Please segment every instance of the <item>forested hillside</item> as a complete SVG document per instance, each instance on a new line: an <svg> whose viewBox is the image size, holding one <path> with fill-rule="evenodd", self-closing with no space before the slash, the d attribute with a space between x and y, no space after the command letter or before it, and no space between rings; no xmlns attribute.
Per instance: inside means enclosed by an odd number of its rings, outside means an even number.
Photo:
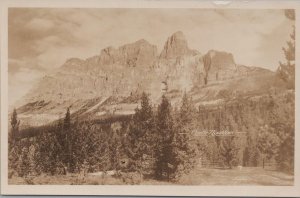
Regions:
<svg viewBox="0 0 300 198"><path fill-rule="evenodd" d="M237 166L259 166L264 167L267 162L273 161L279 171L293 172L294 156L294 127L295 118L293 113L295 104L293 92L274 93L254 98L239 98L226 102L221 105L194 107L191 98L185 93L179 108L172 107L167 97L163 96L159 106L155 107L150 104L148 95L143 93L140 108L135 109L135 114L125 120L119 119L103 123L92 120L81 122L70 114L68 108L64 119L51 126L42 126L30 136L22 136L18 128L20 123L16 110L12 116L9 143L9 165L10 177L18 175L22 177L41 174L62 175L69 173L91 173L101 171L116 171L119 175L132 173L136 173L143 178L153 178L159 180L175 181L193 169L199 163L204 166L230 168Z"/></svg>

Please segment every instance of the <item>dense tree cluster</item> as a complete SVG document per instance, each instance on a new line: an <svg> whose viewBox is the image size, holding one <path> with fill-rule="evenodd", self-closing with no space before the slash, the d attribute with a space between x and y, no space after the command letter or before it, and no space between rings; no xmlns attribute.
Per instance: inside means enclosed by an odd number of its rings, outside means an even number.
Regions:
<svg viewBox="0 0 300 198"><path fill-rule="evenodd" d="M50 131L42 132L35 136L21 139L11 143L10 158L9 162L11 170L15 170L20 176L22 176L32 173L36 174L45 173L53 175L58 174L75 173L83 171L89 172L115 170L119 170L125 172L138 172L143 176L150 176L164 180L172 180L176 179L184 172L188 172L193 166L193 160L196 155L196 150L194 144L194 139L188 129L189 119L191 108L186 94L178 117L174 117L171 105L164 95L162 101L158 108L154 109L150 103L148 95L144 93L141 99L141 108L137 108L133 117L127 122L116 122L112 124L96 124L91 121L79 122L77 118L71 119L69 108L66 114L64 120L57 123L56 127L52 127ZM15 119L12 119L11 124L13 125L17 119L17 115L15 113ZM20 167L14 167L14 164L20 164ZM175 118L177 122L175 127Z"/></svg>
<svg viewBox="0 0 300 198"><path fill-rule="evenodd" d="M92 121L81 121L77 118L72 117L68 108L64 119L44 131L40 131L36 136L18 138L20 133L18 127L19 123L16 111L12 114L11 125L11 132L9 138L9 169L21 176L44 173L53 175L59 174L116 170L123 173L137 172L143 177L152 177L156 179L169 181L177 179L192 170L197 163L210 166L220 166L230 168L238 165L247 166L264 166L266 161L275 161L279 170L293 172L294 156L294 113L294 92L282 94L271 94L253 99L240 98L223 104L210 107L204 106L194 107L191 98L185 93L179 109L173 108L167 97L163 96L160 105L155 108L151 105L148 95L144 93L141 98L141 105L136 110L134 115L126 120L98 124Z"/></svg>
<svg viewBox="0 0 300 198"><path fill-rule="evenodd" d="M273 162L277 164L279 170L293 172L294 156L294 133L295 119L294 115L295 107L294 92L280 93L273 92L267 95L259 97L255 99L247 99L239 98L235 101L228 102L224 105L208 108L204 106L200 106L197 115L197 131L207 131L211 130L215 131L232 132L234 137L230 142L228 137L218 136L200 136L199 141L202 147L205 158L214 163L220 161L224 148L223 144L232 144L232 152L237 147L239 151L236 151L235 163L245 166L263 166L265 162ZM225 163L221 161L220 163Z"/></svg>

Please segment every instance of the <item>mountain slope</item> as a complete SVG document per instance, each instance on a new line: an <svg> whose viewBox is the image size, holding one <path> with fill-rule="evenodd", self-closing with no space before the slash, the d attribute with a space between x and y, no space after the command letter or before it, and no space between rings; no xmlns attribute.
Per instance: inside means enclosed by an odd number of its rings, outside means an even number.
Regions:
<svg viewBox="0 0 300 198"><path fill-rule="evenodd" d="M171 100L174 105L179 104L183 92L189 92L193 97L195 104L205 103L228 98L234 98L237 94L250 95L257 95L262 94L273 88L285 89L284 82L280 81L273 72L262 68L242 66L235 63L233 55L229 53L211 50L202 56L198 51L190 49L183 33L179 31L170 36L167 40L161 53L157 53L157 47L142 39L130 44L124 45L118 48L108 47L102 50L100 54L85 60L74 58L67 60L58 71L43 77L40 81L16 106L23 125L41 125L63 117L67 108L71 107L71 113L75 113L79 117L92 119L109 114L116 115L132 114L138 105L139 97L143 91L149 93L154 104L160 103L161 94L166 94Z"/></svg>

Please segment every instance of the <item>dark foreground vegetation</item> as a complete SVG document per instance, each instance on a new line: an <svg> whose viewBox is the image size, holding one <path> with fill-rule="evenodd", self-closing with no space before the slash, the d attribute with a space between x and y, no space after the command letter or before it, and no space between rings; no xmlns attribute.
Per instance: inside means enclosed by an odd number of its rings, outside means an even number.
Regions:
<svg viewBox="0 0 300 198"><path fill-rule="evenodd" d="M180 108L173 108L167 98L163 95L161 103L158 107L153 107L150 103L147 94L143 93L141 97L141 106L132 117L105 123L90 121L81 121L77 118L73 118L68 108L64 119L49 127L45 126L33 135L27 136L21 135L16 111L12 114L11 123L11 130L9 134L9 177L38 178L42 175L57 176L61 175L78 174L88 175L90 173L100 172L105 173L113 171L115 176L125 178L129 175L135 174L142 178L158 181L176 182L196 169L195 166L226 169L236 171L237 167L258 167L265 168L266 163L272 164L277 171L293 174L294 166L294 92L279 94L274 93L253 99L246 99L241 97L223 104L211 107L204 106L194 107L190 98L185 94Z"/></svg>

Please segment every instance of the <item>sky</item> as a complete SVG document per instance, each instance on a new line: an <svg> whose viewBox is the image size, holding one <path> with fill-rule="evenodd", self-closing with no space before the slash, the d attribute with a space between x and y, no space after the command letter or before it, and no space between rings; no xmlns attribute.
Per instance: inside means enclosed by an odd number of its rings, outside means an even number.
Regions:
<svg viewBox="0 0 300 198"><path fill-rule="evenodd" d="M75 57L83 59L100 54L101 49L110 46L116 47L136 41L142 38L157 46L160 53L168 37L173 33L180 30L185 34L189 47L197 50L203 54L212 49L230 52L234 55L235 62L243 65L263 67L275 71L280 60L284 60L282 49L290 35L294 22L284 16L284 10L255 10L223 9L100 9L38 8L10 8L8 22L8 43L9 97L10 103L17 101L35 85L42 76L60 67L68 58Z"/></svg>

